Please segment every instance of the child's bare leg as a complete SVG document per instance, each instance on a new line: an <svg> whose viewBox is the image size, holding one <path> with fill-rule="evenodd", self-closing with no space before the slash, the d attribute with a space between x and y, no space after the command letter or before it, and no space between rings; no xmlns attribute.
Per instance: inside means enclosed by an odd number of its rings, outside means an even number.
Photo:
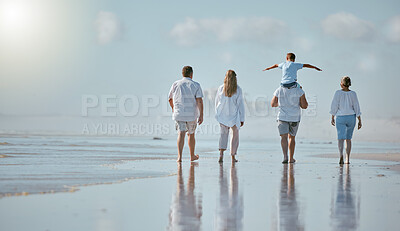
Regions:
<svg viewBox="0 0 400 231"><path fill-rule="evenodd" d="M294 157L295 145L295 136L293 136L289 134L289 158L288 162L290 163L294 163L295 161Z"/></svg>
<svg viewBox="0 0 400 231"><path fill-rule="evenodd" d="M282 162L283 163L288 163L288 134L285 134L281 135L281 145L284 158Z"/></svg>
<svg viewBox="0 0 400 231"><path fill-rule="evenodd" d="M191 161L194 161L199 159L199 156L194 154L195 152L195 134L193 133L194 134L189 134L188 139L189 150L190 150Z"/></svg>
<svg viewBox="0 0 400 231"><path fill-rule="evenodd" d="M182 154L184 145L185 137L185 133L186 133L184 130L183 132L179 132L178 135L177 141L178 151L178 157L177 162L181 162L182 160Z"/></svg>

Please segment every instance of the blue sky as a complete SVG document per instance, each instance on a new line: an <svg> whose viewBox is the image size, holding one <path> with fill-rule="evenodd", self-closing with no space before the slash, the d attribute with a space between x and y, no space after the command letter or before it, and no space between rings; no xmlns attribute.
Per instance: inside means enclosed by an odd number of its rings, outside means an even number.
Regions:
<svg viewBox="0 0 400 231"><path fill-rule="evenodd" d="M1 7L0 44L0 114L23 115L40 114L81 115L81 95L86 94L111 94L122 95L167 94L172 82L181 77L181 68L186 64L194 67L194 78L205 89L218 87L222 82L226 71L231 68L237 72L239 84L250 97L260 95L270 96L279 84L281 76L280 69L262 73L263 68L283 61L287 52L296 52L298 62L309 63L322 68L323 72L302 69L297 77L307 94L316 95L318 100L318 114L322 117L328 116L330 102L342 76L349 75L353 81L352 88L358 93L362 111L368 118L388 118L400 116L398 101L400 94L397 88L398 75L397 64L400 57L400 3L396 1L291 1L278 2L266 1L118 1L38 0L34 1L14 0L0 0ZM10 9L14 9L14 15L7 19ZM18 2L17 6L10 6L10 2Z"/></svg>

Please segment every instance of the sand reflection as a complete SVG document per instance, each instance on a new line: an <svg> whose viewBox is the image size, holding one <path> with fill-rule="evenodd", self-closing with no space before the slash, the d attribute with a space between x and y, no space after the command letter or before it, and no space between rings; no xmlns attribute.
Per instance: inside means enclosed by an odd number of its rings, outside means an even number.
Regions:
<svg viewBox="0 0 400 231"><path fill-rule="evenodd" d="M219 197L217 207L217 211L215 229L218 230L242 230L243 224L242 225L243 215L243 197L239 194L238 179L237 170L234 163L232 163L230 171L230 177L228 181L228 175L224 169L223 164L220 164L219 179Z"/></svg>
<svg viewBox="0 0 400 231"><path fill-rule="evenodd" d="M283 169L279 199L278 207L279 213L279 223L278 221L279 229L277 230L304 230L304 227L302 223L299 219L300 209L298 203L296 199L295 182L294 171L294 164L284 164Z"/></svg>
<svg viewBox="0 0 400 231"><path fill-rule="evenodd" d="M335 200L332 200L331 213L331 219L333 227L333 230L353 230L357 229L359 223L360 213L360 200L354 197L351 182L350 168L347 164L345 167L340 167L339 174Z"/></svg>
<svg viewBox="0 0 400 231"><path fill-rule="evenodd" d="M201 229L202 205L202 200L201 196L196 196L195 189L195 167L198 166L198 163L191 163L187 185L187 190L185 187L183 175L182 170L182 164L178 162L177 181L177 191L174 198L170 209L168 230L191 230L195 231Z"/></svg>

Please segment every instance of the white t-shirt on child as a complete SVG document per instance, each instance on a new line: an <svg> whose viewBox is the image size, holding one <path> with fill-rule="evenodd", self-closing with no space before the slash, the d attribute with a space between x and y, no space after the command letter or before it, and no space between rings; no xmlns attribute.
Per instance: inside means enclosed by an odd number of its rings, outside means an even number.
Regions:
<svg viewBox="0 0 400 231"><path fill-rule="evenodd" d="M303 68L303 64L290 61L285 61L287 62L281 63L277 66L281 69L282 69L282 78L281 83L283 84L287 84L292 83L297 81L297 72L298 70Z"/></svg>

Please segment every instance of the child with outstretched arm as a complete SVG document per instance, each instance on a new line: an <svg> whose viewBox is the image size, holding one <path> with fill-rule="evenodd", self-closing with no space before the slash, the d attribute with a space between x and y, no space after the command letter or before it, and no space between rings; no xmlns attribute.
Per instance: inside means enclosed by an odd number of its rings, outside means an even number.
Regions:
<svg viewBox="0 0 400 231"><path fill-rule="evenodd" d="M286 62L285 62L278 64L272 65L272 66L265 69L262 71L270 70L278 67L278 68L282 69L282 76L281 85L284 87L289 88L296 87L300 87L298 83L297 82L297 72L298 70L303 68L303 67L316 69L318 71L322 71L321 69L317 67L310 64L295 63L295 59L296 57L294 53L288 53L286 57Z"/></svg>

